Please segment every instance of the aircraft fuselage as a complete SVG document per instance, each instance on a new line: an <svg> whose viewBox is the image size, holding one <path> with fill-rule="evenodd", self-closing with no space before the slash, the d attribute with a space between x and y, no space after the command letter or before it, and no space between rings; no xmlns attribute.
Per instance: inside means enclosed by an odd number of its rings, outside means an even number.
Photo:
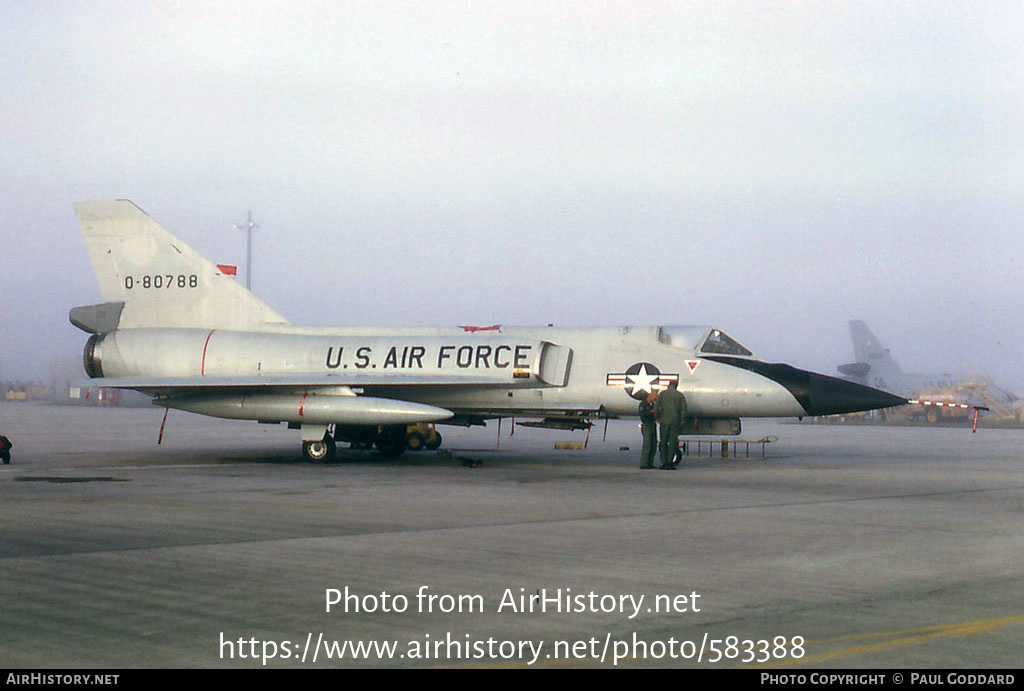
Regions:
<svg viewBox="0 0 1024 691"><path fill-rule="evenodd" d="M658 327L504 327L498 332L468 333L459 328L318 329L285 326L272 331L252 332L227 330L142 328L117 330L95 340L87 350L92 370L106 379L137 378L204 381L235 380L237 388L273 392L302 390L298 382L308 376L310 392L332 384L360 389L362 393L389 398L389 390L399 398L463 412L570 411L617 416L636 415L638 398L665 388L669 380L677 380L691 415L706 418L797 417L823 412L805 408L790 386L758 372L658 340ZM152 393L174 396L174 390L155 385L140 387ZM760 363L755 357L741 360Z"/></svg>

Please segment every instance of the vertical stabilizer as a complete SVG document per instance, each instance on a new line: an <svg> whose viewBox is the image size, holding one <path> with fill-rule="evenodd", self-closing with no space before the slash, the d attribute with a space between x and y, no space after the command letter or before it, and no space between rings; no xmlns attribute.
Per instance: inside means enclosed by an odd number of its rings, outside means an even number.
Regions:
<svg viewBox="0 0 1024 691"><path fill-rule="evenodd" d="M236 281L156 222L129 200L79 202L74 205L103 299L107 303L125 303L118 328L160 327L257 330L289 323L286 319Z"/></svg>
<svg viewBox="0 0 1024 691"><path fill-rule="evenodd" d="M902 374L902 370L890 354L888 349L883 347L863 321L856 320L848 322L855 355L856 362L870 365L869 375L872 379L887 378Z"/></svg>

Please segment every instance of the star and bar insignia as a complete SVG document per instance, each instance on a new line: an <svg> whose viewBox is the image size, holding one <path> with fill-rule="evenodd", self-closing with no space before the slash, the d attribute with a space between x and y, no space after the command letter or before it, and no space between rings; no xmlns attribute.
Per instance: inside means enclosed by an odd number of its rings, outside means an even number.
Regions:
<svg viewBox="0 0 1024 691"><path fill-rule="evenodd" d="M606 373L606 385L623 387L630 396L638 400L642 400L655 390L660 391L667 389L670 383L679 380L679 373L663 373L653 364L646 362L641 362L631 366L623 373Z"/></svg>

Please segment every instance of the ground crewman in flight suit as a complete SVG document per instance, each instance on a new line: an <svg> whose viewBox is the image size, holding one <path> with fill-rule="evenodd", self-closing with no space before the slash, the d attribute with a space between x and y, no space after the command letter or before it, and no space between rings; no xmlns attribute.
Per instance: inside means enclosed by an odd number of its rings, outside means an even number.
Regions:
<svg viewBox="0 0 1024 691"><path fill-rule="evenodd" d="M656 399L654 412L660 423L660 446L661 464L658 469L676 469L675 458L678 451L678 438L687 410L686 401L684 395L678 391L678 381L671 381L668 386Z"/></svg>
<svg viewBox="0 0 1024 691"><path fill-rule="evenodd" d="M658 395L653 392L639 403L639 414L641 422L642 441L642 453L640 469L654 469L654 457L658 448L657 419L654 413L655 401Z"/></svg>

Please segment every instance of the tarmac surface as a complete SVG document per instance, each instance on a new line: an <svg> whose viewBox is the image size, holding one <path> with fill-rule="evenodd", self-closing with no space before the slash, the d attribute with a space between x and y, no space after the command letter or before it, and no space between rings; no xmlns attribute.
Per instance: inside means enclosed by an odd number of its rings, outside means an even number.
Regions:
<svg viewBox="0 0 1024 691"><path fill-rule="evenodd" d="M674 472L640 470L638 425L623 421L592 429L587 450L554 450L555 442L584 441L585 434L510 427L468 430L441 427L449 455L423 451L389 462L374 452L344 452L341 462L320 466L302 461L297 433L281 427L217 420L171 411L162 445L156 446L162 411L0 403L0 430L14 442L12 465L0 467L0 618L2 666L43 668L250 667L265 667L625 667L946 668L1018 667L1024 641L1024 431L787 425L776 421L745 421L744 440L777 434L765 460L693 459ZM482 461L480 468L463 467L460 457Z"/></svg>

